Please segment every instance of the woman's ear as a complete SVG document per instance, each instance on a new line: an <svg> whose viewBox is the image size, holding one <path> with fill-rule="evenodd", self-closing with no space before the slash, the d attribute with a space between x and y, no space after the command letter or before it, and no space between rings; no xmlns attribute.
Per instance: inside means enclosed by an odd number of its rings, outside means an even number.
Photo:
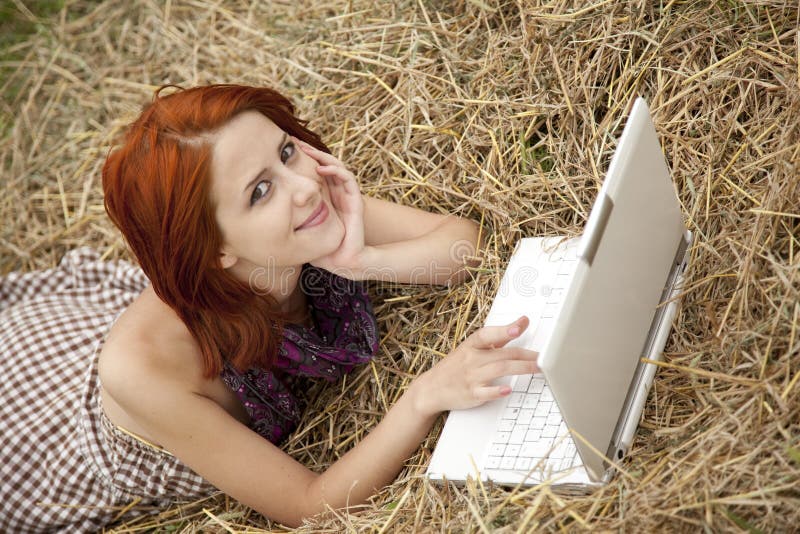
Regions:
<svg viewBox="0 0 800 534"><path fill-rule="evenodd" d="M223 269L227 269L233 266L237 263L238 259L237 257L233 255L223 251L220 254L220 262Z"/></svg>

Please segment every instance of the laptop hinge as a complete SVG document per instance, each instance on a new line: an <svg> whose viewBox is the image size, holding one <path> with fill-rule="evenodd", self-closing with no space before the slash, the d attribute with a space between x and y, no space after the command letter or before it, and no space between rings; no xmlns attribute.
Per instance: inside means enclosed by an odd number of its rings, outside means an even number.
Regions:
<svg viewBox="0 0 800 534"><path fill-rule="evenodd" d="M648 365L654 365L642 362L641 358L648 358L651 354L659 332L667 314L668 305L662 305L656 309L636 370L630 384L621 412L606 453L606 457L619 462L628 451L620 449L620 442L630 417L640 417L640 413L633 414L632 410L640 384L644 379L646 370ZM675 285L686 266L688 249L691 242L691 233L687 231L680 240L668 277L659 302L665 303L673 292ZM606 469L612 467L605 461Z"/></svg>

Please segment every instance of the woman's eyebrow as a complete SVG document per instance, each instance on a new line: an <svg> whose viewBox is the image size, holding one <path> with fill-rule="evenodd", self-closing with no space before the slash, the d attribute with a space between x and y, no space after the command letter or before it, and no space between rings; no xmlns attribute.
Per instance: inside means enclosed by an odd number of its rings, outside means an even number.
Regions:
<svg viewBox="0 0 800 534"><path fill-rule="evenodd" d="M268 169L269 168L265 168L258 172L256 176L248 182L243 191L245 193L254 185L258 182ZM288 135L285 131L277 148L277 152L279 155L281 150L287 139Z"/></svg>

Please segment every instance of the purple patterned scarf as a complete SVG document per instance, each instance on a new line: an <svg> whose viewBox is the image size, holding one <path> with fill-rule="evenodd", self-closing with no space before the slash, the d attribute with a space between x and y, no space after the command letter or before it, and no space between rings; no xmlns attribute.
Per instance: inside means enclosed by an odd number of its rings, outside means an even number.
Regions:
<svg viewBox="0 0 800 534"><path fill-rule="evenodd" d="M347 279L304 263L299 282L310 303L314 329L295 324L287 324L274 368L268 371L255 367L243 373L226 364L221 374L222 380L236 393L250 417L250 428L273 443L278 444L296 428L301 416L300 404L289 387L295 377L315 377L333 381L352 370L356 365L370 360L378 350L377 326L370 300L362 283Z"/></svg>

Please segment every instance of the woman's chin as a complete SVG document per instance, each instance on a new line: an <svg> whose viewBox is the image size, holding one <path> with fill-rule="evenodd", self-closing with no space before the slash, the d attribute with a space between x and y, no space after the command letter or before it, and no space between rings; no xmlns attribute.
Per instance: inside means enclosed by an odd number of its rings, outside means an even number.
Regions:
<svg viewBox="0 0 800 534"><path fill-rule="evenodd" d="M325 232L325 236L320 236L320 240L317 250L319 258L325 257L335 252L340 247L345 236L344 228L341 224L337 226L332 224L332 228L329 232Z"/></svg>

